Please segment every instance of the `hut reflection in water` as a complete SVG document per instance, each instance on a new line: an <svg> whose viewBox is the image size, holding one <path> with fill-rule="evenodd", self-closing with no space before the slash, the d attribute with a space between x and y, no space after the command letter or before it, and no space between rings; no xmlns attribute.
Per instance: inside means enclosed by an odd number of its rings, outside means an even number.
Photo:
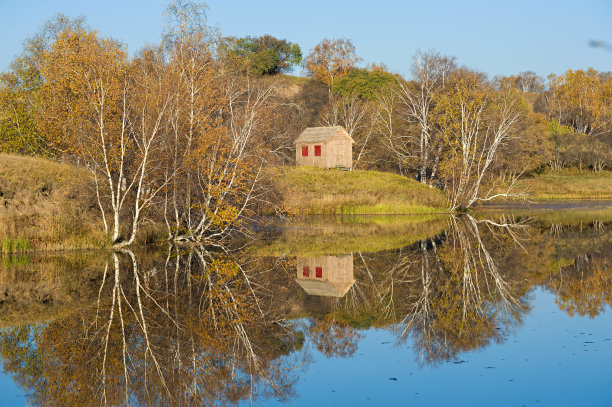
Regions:
<svg viewBox="0 0 612 407"><path fill-rule="evenodd" d="M355 282L353 271L353 254L346 254L330 256L332 255L313 257L298 257L296 274L297 282L308 295L342 298L346 294Z"/></svg>

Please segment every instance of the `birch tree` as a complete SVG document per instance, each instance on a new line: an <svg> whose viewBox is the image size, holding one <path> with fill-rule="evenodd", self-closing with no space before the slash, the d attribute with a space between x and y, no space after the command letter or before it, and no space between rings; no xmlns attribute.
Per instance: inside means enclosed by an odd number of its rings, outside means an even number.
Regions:
<svg viewBox="0 0 612 407"><path fill-rule="evenodd" d="M493 91L480 75L469 71L463 71L453 77L447 91L439 100L436 111L444 145L444 156L441 176L449 196L449 209L454 210L471 207L478 203L500 197L521 196L520 192L516 192L517 180L513 179L504 191L497 190L493 180L492 167L508 140L515 135L516 127L522 114L519 108L519 102L509 94L500 94Z"/></svg>
<svg viewBox="0 0 612 407"><path fill-rule="evenodd" d="M455 68L455 58L444 56L435 51L419 52L415 54L411 68L412 82L398 81L397 97L399 118L403 122L406 129L403 136L388 137L388 143L397 151L406 151L402 144L409 144L412 151L412 155L416 161L417 177L422 183L429 183L429 180L435 178L439 161L439 150L434 145L433 138L437 136L432 117L432 111L435 106L437 95L445 86L451 73Z"/></svg>
<svg viewBox="0 0 612 407"><path fill-rule="evenodd" d="M612 102L612 79L601 74L590 67L588 70L568 70L563 75L553 77L549 80L551 93L548 103L548 115L550 119L555 119L561 124L571 126L575 131L594 136L600 136L609 133L612 128L612 111L611 106Z"/></svg>
<svg viewBox="0 0 612 407"><path fill-rule="evenodd" d="M170 91L173 97L166 125L170 134L171 151L167 174L175 174L168 189L165 194L163 211L170 239L174 239L183 231L188 231L194 228L191 212L194 206L194 185L197 181L197 175L192 164L197 158L196 150L199 140L206 137L217 138L221 117L219 113L223 105L223 97L217 73L221 68L215 59L215 50L218 39L218 33L207 25L206 6L200 2L175 1L170 4L166 11L167 23L166 33L163 41L169 62L168 68L171 79Z"/></svg>
<svg viewBox="0 0 612 407"><path fill-rule="evenodd" d="M45 53L42 71L45 81L41 89L43 104L41 122L56 149L82 163L91 170L95 183L95 191L105 230L114 246L125 246L134 242L143 214L166 184L157 177L159 158L164 156L162 122L170 99L165 91L163 61L155 50L148 51L131 63L122 45L114 40L101 38L94 32L77 32L67 29L58 38L49 51ZM121 227L126 218L128 225L127 231Z"/></svg>
<svg viewBox="0 0 612 407"><path fill-rule="evenodd" d="M252 206L262 196L264 159L265 151L262 137L267 115L274 106L275 87L262 83L255 83L243 78L228 78L223 86L225 105L222 112L224 119L223 125L216 138L206 137L199 140L196 151L197 158L194 162L197 173L197 188L194 194L197 200L191 215L193 228L186 234L182 235L180 239L200 241L224 237L252 214Z"/></svg>
<svg viewBox="0 0 612 407"><path fill-rule="evenodd" d="M359 167L361 162L364 157L364 153L369 146L370 141L373 137L374 131L371 103L369 101L361 99L355 93L345 96L333 93L326 108L322 113L320 120L321 125L326 126L342 126L355 141L354 150L354 166Z"/></svg>

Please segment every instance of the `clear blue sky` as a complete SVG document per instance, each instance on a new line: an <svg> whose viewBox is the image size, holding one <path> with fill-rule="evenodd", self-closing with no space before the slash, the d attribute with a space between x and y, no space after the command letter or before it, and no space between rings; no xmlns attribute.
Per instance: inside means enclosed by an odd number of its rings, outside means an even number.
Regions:
<svg viewBox="0 0 612 407"><path fill-rule="evenodd" d="M492 75L516 73L531 69L544 76L552 72L561 73L569 68L577 69L591 66L602 71L612 71L612 52L588 47L589 40L602 40L612 43L612 0L554 1L532 0L487 1L449 0L394 1L324 0L269 2L218 0L210 0L209 22L220 28L223 34L236 36L269 34L298 43L306 54L320 39L345 37L352 39L364 63L384 62L392 71L407 74L413 53L418 49L435 49L458 58L460 63ZM46 20L58 12L71 16L85 16L91 26L104 34L128 43L128 48L132 53L145 44L158 41L163 27L162 13L168 0L0 0L0 70L5 70L27 36L38 30Z"/></svg>

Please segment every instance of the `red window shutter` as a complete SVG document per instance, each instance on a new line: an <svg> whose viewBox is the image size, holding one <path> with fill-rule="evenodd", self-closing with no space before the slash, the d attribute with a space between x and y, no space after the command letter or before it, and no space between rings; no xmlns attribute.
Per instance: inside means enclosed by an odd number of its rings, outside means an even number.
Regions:
<svg viewBox="0 0 612 407"><path fill-rule="evenodd" d="M322 267L316 267L315 272L316 278L322 278Z"/></svg>
<svg viewBox="0 0 612 407"><path fill-rule="evenodd" d="M315 145L314 148L314 156L321 156L321 146L319 145Z"/></svg>
<svg viewBox="0 0 612 407"><path fill-rule="evenodd" d="M303 146L302 149L302 156L304 157L308 156L308 146Z"/></svg>
<svg viewBox="0 0 612 407"><path fill-rule="evenodd" d="M304 266L303 269L303 276L305 277L309 277L309 268L308 266Z"/></svg>

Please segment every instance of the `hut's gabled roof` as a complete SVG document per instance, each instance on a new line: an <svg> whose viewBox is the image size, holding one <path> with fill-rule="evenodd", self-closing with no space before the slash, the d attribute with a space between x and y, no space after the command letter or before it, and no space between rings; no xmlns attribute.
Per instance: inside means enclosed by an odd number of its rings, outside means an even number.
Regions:
<svg viewBox="0 0 612 407"><path fill-rule="evenodd" d="M335 126L331 127L309 127L304 130L297 138L294 143L296 144L301 143L310 143L325 142L336 136L346 137L353 143L355 142L348 133L344 130L342 126Z"/></svg>
<svg viewBox="0 0 612 407"><path fill-rule="evenodd" d="M346 294L356 280L344 282L337 282L333 283L329 281L299 279L298 277L297 282L303 289L309 295L332 297L342 298Z"/></svg>

